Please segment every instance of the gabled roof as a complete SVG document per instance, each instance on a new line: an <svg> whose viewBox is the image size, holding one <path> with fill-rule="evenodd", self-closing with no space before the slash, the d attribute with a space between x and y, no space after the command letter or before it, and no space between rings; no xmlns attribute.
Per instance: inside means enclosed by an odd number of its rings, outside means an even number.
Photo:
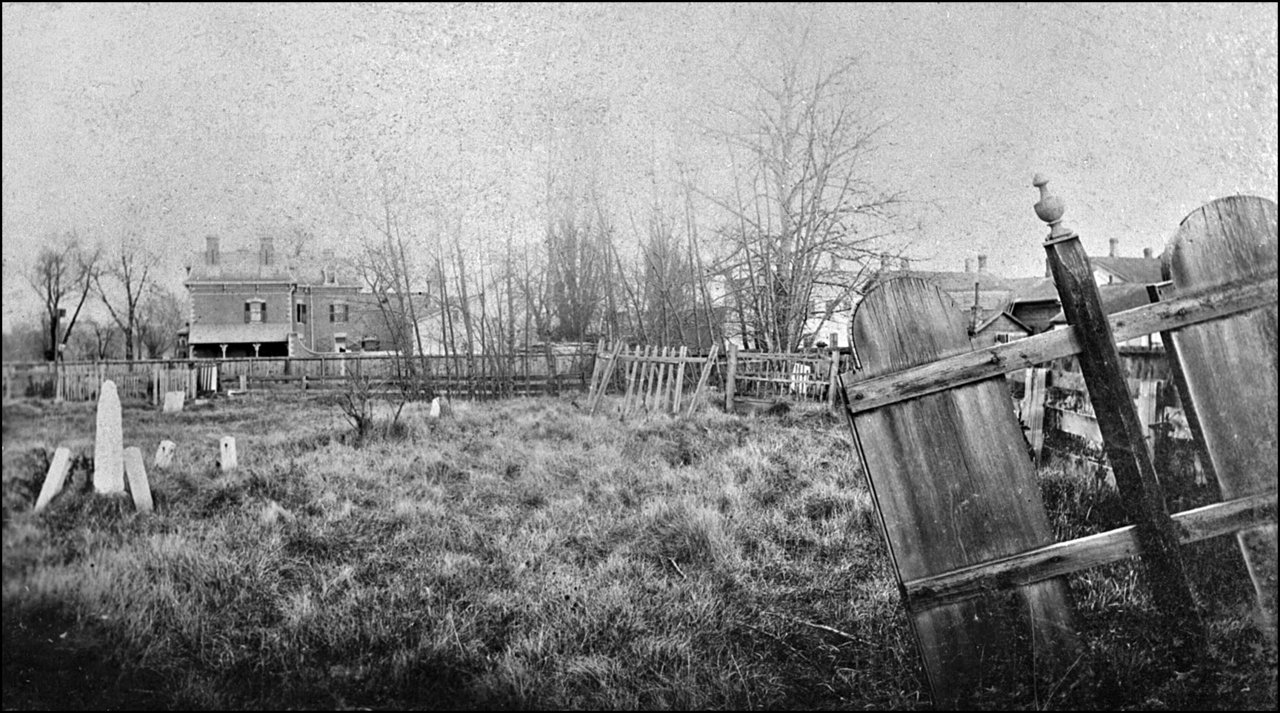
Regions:
<svg viewBox="0 0 1280 713"><path fill-rule="evenodd" d="M1040 277L1038 278L1017 278L1011 301L1013 303L1038 302L1057 302L1059 298L1055 283L1051 277Z"/></svg>
<svg viewBox="0 0 1280 713"><path fill-rule="evenodd" d="M1025 331L1029 334L1033 334L1033 330L1020 320L1007 311L1001 311L993 314L978 323L974 330L975 334L981 332L1002 317L1006 318Z"/></svg>
<svg viewBox="0 0 1280 713"><path fill-rule="evenodd" d="M1162 282L1161 260L1155 258L1103 256L1099 257L1090 256L1090 262L1095 270L1102 269L1124 282L1142 284Z"/></svg>

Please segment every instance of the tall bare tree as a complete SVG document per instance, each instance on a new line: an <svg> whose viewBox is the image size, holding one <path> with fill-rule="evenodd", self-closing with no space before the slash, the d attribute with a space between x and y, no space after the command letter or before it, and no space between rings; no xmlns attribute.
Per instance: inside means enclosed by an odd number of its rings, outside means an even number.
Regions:
<svg viewBox="0 0 1280 713"><path fill-rule="evenodd" d="M112 319L122 332L126 360L134 360L137 350L140 321L140 306L143 299L154 285L153 271L158 263L158 256L138 244L136 238L125 237L111 256L99 261L99 268L92 272L94 285L102 302Z"/></svg>
<svg viewBox="0 0 1280 713"><path fill-rule="evenodd" d="M100 252L97 248L86 248L73 230L60 236L50 236L26 276L28 282L42 301L48 338L45 356L50 361L57 359L61 347L69 341L78 318L91 290ZM68 298L76 302L68 319L63 301Z"/></svg>
<svg viewBox="0 0 1280 713"><path fill-rule="evenodd" d="M552 336L559 339L578 341L588 339L606 304L606 265L609 255L607 247L613 229L599 212L577 211L572 201L567 201L546 228L546 251L549 306L554 317Z"/></svg>
<svg viewBox="0 0 1280 713"><path fill-rule="evenodd" d="M186 314L184 301L170 291L154 285L144 299L139 309L138 340L144 356L151 359L161 358L171 347L175 346L178 331L185 322Z"/></svg>
<svg viewBox="0 0 1280 713"><path fill-rule="evenodd" d="M882 126L856 93L854 60L846 60L829 69L808 69L806 58L807 30L796 45L780 53L780 68L773 81L749 77L756 91L753 103L744 110L735 110L740 126L721 133L736 168L733 195L706 195L731 216L719 232L721 255L714 269L725 277L730 299L750 335L761 346L775 351L797 348L806 335L806 325L815 315L815 297L828 304L849 298L882 255L898 255L896 210L902 202L901 195L883 189L868 171L865 161Z"/></svg>

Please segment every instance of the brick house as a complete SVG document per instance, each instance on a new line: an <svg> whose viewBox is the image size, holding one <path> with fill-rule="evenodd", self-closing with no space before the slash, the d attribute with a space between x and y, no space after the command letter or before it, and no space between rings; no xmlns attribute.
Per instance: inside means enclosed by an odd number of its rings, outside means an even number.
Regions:
<svg viewBox="0 0 1280 713"><path fill-rule="evenodd" d="M207 236L205 252L189 260L185 284L190 297L190 317L186 340L189 358L281 357L362 351L382 351L395 349L388 324L374 294L361 292L360 282L347 265L326 251L318 258L277 256L271 237L262 237L257 249L222 250L218 236Z"/></svg>

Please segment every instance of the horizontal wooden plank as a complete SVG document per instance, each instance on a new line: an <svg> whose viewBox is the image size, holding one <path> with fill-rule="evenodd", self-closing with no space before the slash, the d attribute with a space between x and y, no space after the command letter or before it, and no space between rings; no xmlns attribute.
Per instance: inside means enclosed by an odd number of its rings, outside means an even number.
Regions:
<svg viewBox="0 0 1280 713"><path fill-rule="evenodd" d="M707 357L685 356L687 357L671 356L649 356L643 355L639 356L622 354L617 357L621 366L636 362L647 363L682 364L703 364L707 361ZM607 355L602 355L597 357L603 361L608 361L614 357Z"/></svg>
<svg viewBox="0 0 1280 713"><path fill-rule="evenodd" d="M892 374L859 381L857 372L846 372L840 376L850 412L857 413L942 391L1076 354L1081 350L1073 326L1004 344L1000 344L947 358ZM1123 341L1154 332L1171 330L1224 318L1278 302L1276 272L1263 277L1209 288L1115 314L1109 318L1116 341Z"/></svg>
<svg viewBox="0 0 1280 713"><path fill-rule="evenodd" d="M917 611L974 598L995 591L1029 584L1141 554L1135 526L1128 526L1071 541L1059 543L935 576L903 583L908 610ZM1172 515L1181 545L1276 521L1277 493L1273 492L1221 502Z"/></svg>

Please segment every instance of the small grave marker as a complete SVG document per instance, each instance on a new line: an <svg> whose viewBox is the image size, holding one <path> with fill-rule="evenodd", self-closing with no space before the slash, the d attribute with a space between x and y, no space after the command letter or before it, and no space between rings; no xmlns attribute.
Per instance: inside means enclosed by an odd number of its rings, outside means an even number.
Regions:
<svg viewBox="0 0 1280 713"><path fill-rule="evenodd" d="M163 413L177 413L183 410L185 398L185 392L181 391L171 391L166 393L164 398Z"/></svg>
<svg viewBox="0 0 1280 713"><path fill-rule="evenodd" d="M94 467L93 480L95 492L102 494L123 493L124 489L121 407L115 383L108 380L102 383L98 403L94 452Z"/></svg>
<svg viewBox="0 0 1280 713"><path fill-rule="evenodd" d="M124 448L124 463L129 483L129 488L134 500L136 509L140 512L151 512L153 508L153 503L148 481L140 448L136 447Z"/></svg>
<svg viewBox="0 0 1280 713"><path fill-rule="evenodd" d="M428 416L433 419L450 416L451 414L451 409L449 402L439 397L435 397L431 403Z"/></svg>
<svg viewBox="0 0 1280 713"><path fill-rule="evenodd" d="M224 473L233 470L237 467L236 441L234 437L227 436L221 439L220 448L220 456L219 460L220 468Z"/></svg>
<svg viewBox="0 0 1280 713"><path fill-rule="evenodd" d="M58 447L56 451L34 508L37 512L43 509L60 491L70 468L70 449L65 447Z"/></svg>
<svg viewBox="0 0 1280 713"><path fill-rule="evenodd" d="M172 441L168 440L164 440L159 445L156 451L154 462L154 466L158 468L167 468L170 464L176 448L176 444Z"/></svg>

